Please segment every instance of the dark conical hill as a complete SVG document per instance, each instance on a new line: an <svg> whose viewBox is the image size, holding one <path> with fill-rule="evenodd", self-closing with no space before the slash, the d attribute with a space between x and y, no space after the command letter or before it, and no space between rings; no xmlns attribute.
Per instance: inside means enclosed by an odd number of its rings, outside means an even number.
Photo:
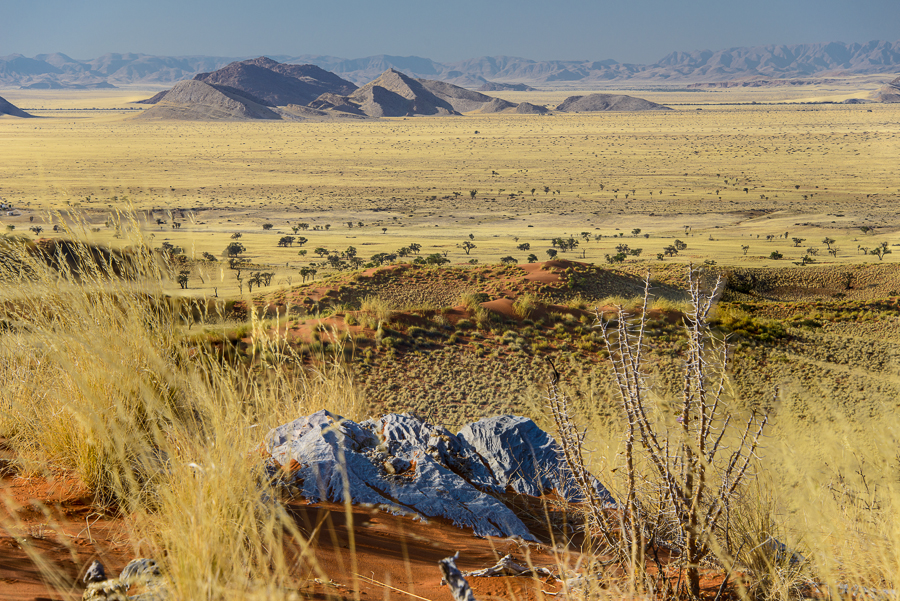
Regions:
<svg viewBox="0 0 900 601"><path fill-rule="evenodd" d="M266 57L260 57L252 60L233 62L215 71L196 75L194 79L249 99L258 104L269 106L306 105L325 93L344 95L352 93L356 88L355 84L345 80L334 74L314 65L303 65L283 64ZM151 98L137 102L141 104L156 104L164 98L168 92L160 92Z"/></svg>
<svg viewBox="0 0 900 601"><path fill-rule="evenodd" d="M0 98L0 116L6 115L23 118L32 118L34 116L20 109L1 97Z"/></svg>
<svg viewBox="0 0 900 601"><path fill-rule="evenodd" d="M451 104L435 95L418 81L393 69L388 69L376 79L355 91L348 99L369 116L378 117L391 117L421 115L448 115L459 114Z"/></svg>

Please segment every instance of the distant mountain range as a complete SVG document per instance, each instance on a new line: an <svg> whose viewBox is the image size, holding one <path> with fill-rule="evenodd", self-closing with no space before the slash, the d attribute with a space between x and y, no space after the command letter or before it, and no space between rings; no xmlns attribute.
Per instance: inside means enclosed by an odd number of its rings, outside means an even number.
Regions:
<svg viewBox="0 0 900 601"><path fill-rule="evenodd" d="M674 52L652 65L619 63L613 60L591 61L536 61L514 57L481 57L450 63L440 63L427 58L383 55L354 59L315 55L270 57L281 63L315 65L357 85L363 85L391 68L417 79L440 80L464 87L491 90L494 84L523 84L547 88L581 83L588 87L608 82L630 80L658 83L722 82L740 79L816 77L856 74L893 73L900 71L900 42L873 41L864 44L835 42L818 44L778 45L733 48L715 51ZM199 73L215 71L231 63L249 57L171 57L136 54L108 54L92 60L77 60L60 53L29 57L16 54L0 58L0 86L35 88L92 88L134 84L168 84L193 77Z"/></svg>

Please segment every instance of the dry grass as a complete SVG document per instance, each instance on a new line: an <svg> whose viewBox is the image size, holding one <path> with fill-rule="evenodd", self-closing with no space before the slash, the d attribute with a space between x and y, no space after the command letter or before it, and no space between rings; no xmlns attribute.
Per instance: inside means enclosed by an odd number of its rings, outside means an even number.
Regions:
<svg viewBox="0 0 900 601"><path fill-rule="evenodd" d="M2 359L0 436L7 437L23 473L73 472L98 495L98 502L120 513L134 528L135 554L148 554L163 562L176 598L279 598L285 595L287 581L317 571L314 560L288 561L285 537L292 536L297 553L303 554L304 537L263 486L266 478L257 449L267 429L324 407L349 417L362 417L365 408L343 365L333 363L309 370L282 340L270 338L256 319L249 325L258 358L255 369L221 360L212 346L194 343L183 336L180 315L152 299L163 299L155 261L142 262L138 276L129 282L110 278L101 272L75 278L69 271L61 274L24 252L24 247L7 247L2 257L28 266L27 295L5 305L4 315L15 326L0 339ZM34 558L50 577L56 570ZM7 282L18 274L6 272Z"/></svg>

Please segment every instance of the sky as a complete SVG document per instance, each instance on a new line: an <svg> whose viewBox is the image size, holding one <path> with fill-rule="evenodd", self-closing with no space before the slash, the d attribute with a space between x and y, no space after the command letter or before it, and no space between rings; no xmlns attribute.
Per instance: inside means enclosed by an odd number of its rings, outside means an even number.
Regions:
<svg viewBox="0 0 900 601"><path fill-rule="evenodd" d="M538 60L613 60L629 63L653 63L673 51L716 50L740 46L831 42L897 41L900 37L900 0L440 0L337 0L151 0L0 0L0 56L16 53L26 55L61 52L77 59L89 59L111 52L130 52L169 56L200 55L228 57L326 55L352 59L380 54L424 57L447 62L482 56L515 56Z"/></svg>

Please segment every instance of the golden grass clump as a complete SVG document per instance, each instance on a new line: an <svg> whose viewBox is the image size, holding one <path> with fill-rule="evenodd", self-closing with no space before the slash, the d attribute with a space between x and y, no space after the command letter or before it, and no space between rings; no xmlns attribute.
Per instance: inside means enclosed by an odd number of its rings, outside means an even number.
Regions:
<svg viewBox="0 0 900 601"><path fill-rule="evenodd" d="M351 418L364 417L362 399L343 366L337 359L309 369L281 338L271 338L255 315L250 328L258 358L249 365L225 360L215 346L186 338L182 312L161 293L164 275L157 258L147 253L132 264L138 268L128 280L112 277L112 265L97 262L96 255L86 252L55 268L23 245L7 244L0 249L0 264L17 268L5 270L0 308L6 331L0 339L0 404L0 434L15 451L20 471L47 475L61 471L74 472L98 496L98 501L120 513L135 531L135 555L148 555L163 563L176 599L278 598L288 579L315 574L317 567L304 546L304 536L265 489L262 457L257 450L268 428L324 408ZM35 557L45 574L62 573ZM296 548L289 562L285 540L290 536Z"/></svg>

